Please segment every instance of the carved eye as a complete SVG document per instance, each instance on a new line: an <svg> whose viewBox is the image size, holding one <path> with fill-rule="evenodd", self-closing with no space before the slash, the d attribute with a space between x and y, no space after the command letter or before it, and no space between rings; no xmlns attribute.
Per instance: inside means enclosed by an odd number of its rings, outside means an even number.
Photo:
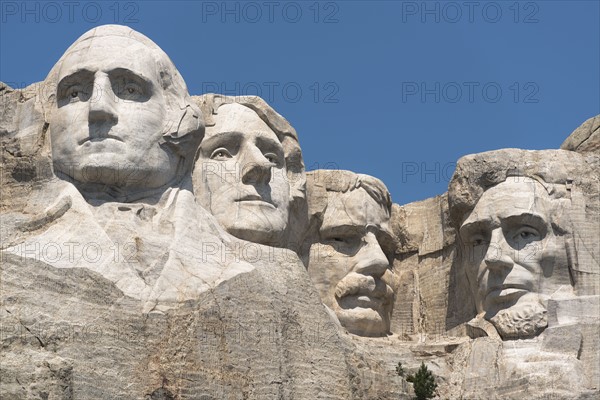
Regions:
<svg viewBox="0 0 600 400"><path fill-rule="evenodd" d="M85 94L81 89L80 85L74 85L70 87L69 87L65 93L66 97L71 103L76 102L82 99L83 95Z"/></svg>
<svg viewBox="0 0 600 400"><path fill-rule="evenodd" d="M122 90L117 91L118 96L126 100L139 100L144 97L144 92L141 86L137 83L132 81L125 84Z"/></svg>
<svg viewBox="0 0 600 400"><path fill-rule="evenodd" d="M344 237L340 235L332 236L326 235L321 238L325 242L323 243L328 243L332 245L339 245L347 243L347 239Z"/></svg>
<svg viewBox="0 0 600 400"><path fill-rule="evenodd" d="M327 243L335 247L348 249L355 248L359 247L361 242L360 237L351 235L346 236L344 235L337 235L324 238L325 243Z"/></svg>
<svg viewBox="0 0 600 400"><path fill-rule="evenodd" d="M474 234L470 239L470 244L474 247L481 246L486 244L485 238L483 235L479 234Z"/></svg>
<svg viewBox="0 0 600 400"><path fill-rule="evenodd" d="M92 77L88 76L80 71L71 76L65 78L58 84L56 94L57 103L58 107L62 107L64 105L88 101L93 90L94 90Z"/></svg>
<svg viewBox="0 0 600 400"><path fill-rule="evenodd" d="M141 87L135 83L129 83L125 88L126 92L130 94L138 93L141 94L142 92Z"/></svg>
<svg viewBox="0 0 600 400"><path fill-rule="evenodd" d="M219 148L215 150L211 154L210 158L212 159L219 160L224 160L232 158L232 156L228 150L224 148Z"/></svg>
<svg viewBox="0 0 600 400"><path fill-rule="evenodd" d="M540 238L540 234L539 233L536 229L529 226L524 226L520 228L519 228L516 233L513 237L516 240L520 242L527 242L539 239Z"/></svg>
<svg viewBox="0 0 600 400"><path fill-rule="evenodd" d="M264 156L268 161L275 164L279 162L277 155L273 153L268 153L264 154Z"/></svg>

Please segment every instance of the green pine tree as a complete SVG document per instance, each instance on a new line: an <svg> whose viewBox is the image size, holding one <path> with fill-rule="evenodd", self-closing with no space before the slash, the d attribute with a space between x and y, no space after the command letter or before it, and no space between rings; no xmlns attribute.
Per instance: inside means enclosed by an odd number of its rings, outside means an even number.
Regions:
<svg viewBox="0 0 600 400"><path fill-rule="evenodd" d="M396 374L401 377L404 377L405 372L404 370L401 362L398 362L397 366L396 367Z"/></svg>
<svg viewBox="0 0 600 400"><path fill-rule="evenodd" d="M413 375L408 375L406 380L412 383L417 400L425 400L433 398L435 396L435 392L437 388L433 374L428 369L423 362L422 363L418 371Z"/></svg>

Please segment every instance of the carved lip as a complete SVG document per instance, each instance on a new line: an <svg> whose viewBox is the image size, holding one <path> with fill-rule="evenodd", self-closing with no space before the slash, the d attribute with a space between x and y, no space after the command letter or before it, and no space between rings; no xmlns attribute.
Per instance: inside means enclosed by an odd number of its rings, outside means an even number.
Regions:
<svg viewBox="0 0 600 400"><path fill-rule="evenodd" d="M95 137L89 137L89 136L79 141L78 144L81 145L89 141L90 142L100 142L109 139L115 140L120 142L124 141L120 138L116 136L112 135L105 135L107 136Z"/></svg>
<svg viewBox="0 0 600 400"><path fill-rule="evenodd" d="M388 294L392 291L390 286L386 284L385 283L384 290L380 290L376 288L376 289L372 291L368 290L360 290L357 294L359 297L363 296L367 296L371 298L378 299L386 299L390 297Z"/></svg>
<svg viewBox="0 0 600 400"><path fill-rule="evenodd" d="M353 287L346 293L339 297L340 300L346 298L355 298L360 301L372 301L379 305L381 305L390 302L393 295L393 290L389 285L385 284L383 289L379 287L379 285L372 289L358 285ZM382 282L381 280L377 279L378 281Z"/></svg>
<svg viewBox="0 0 600 400"><path fill-rule="evenodd" d="M372 293L368 294L364 293L359 293L355 294L350 294L338 299L338 303L342 309L363 308L369 308L375 310L382 310L388 303L389 305L391 299L387 296L380 293Z"/></svg>
<svg viewBox="0 0 600 400"><path fill-rule="evenodd" d="M252 204L254 203L258 205L268 205L274 208L273 204L263 199L260 195L256 194L246 194L234 200L236 202L240 202Z"/></svg>
<svg viewBox="0 0 600 400"><path fill-rule="evenodd" d="M513 295L518 294L524 294L530 291L530 287L528 285L520 284L502 284L504 285L494 286L490 288L486 291L486 297L490 296L495 297L504 297Z"/></svg>
<svg viewBox="0 0 600 400"><path fill-rule="evenodd" d="M355 296L356 300L357 303L364 308L371 308L375 309L379 308L383 306L385 302L385 299L381 297L366 296L362 296L358 295L360 296Z"/></svg>

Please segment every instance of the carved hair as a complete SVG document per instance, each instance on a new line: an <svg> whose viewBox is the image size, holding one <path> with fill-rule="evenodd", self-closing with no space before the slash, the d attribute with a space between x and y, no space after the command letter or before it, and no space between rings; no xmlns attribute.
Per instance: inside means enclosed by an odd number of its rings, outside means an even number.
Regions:
<svg viewBox="0 0 600 400"><path fill-rule="evenodd" d="M515 154L516 150L497 150L463 157L458 161L456 170L449 185L448 194L451 222L457 230L474 208L485 191L505 181L529 178L539 183L545 190L553 206L567 208L571 200L571 187L573 183L573 177L566 173L564 167L556 163L555 158L547 157L542 161L536 159L536 155L526 151L519 151L519 154ZM552 222L566 229L567 221L560 221L553 218ZM560 217L560 215L552 215L552 217Z"/></svg>
<svg viewBox="0 0 600 400"><path fill-rule="evenodd" d="M51 70L44 82L45 87L54 89L48 92L48 97L43 99L46 107L44 120L49 121L50 114L56 110L56 90L60 71L63 62L81 43L103 37L121 37L134 40L144 45L155 61L155 65L159 82L165 96L168 109L166 119L162 128L164 142L160 143L169 147L184 160L185 164L181 170L190 171L193 160L193 156L204 134L204 123L201 111L189 95L185 82L173 63L168 56L162 49L146 36L126 26L114 25L104 25L89 30L77 39L65 52Z"/></svg>
<svg viewBox="0 0 600 400"><path fill-rule="evenodd" d="M383 182L375 177L343 170L316 170L307 173L307 179L310 183L309 188L322 187L327 192L347 193L362 188L379 204L390 214L392 205L391 195ZM309 193L309 200L312 194Z"/></svg>

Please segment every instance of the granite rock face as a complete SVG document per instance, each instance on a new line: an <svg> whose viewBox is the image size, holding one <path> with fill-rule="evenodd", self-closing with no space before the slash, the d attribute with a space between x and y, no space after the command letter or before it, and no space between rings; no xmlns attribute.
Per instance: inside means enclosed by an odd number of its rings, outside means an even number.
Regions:
<svg viewBox="0 0 600 400"><path fill-rule="evenodd" d="M598 115L585 121L584 123L571 133L563 143L561 149L579 152L582 153L595 153L597 156L600 152L600 115Z"/></svg>
<svg viewBox="0 0 600 400"><path fill-rule="evenodd" d="M190 96L184 81L166 54L148 38L126 27L110 25L91 29L69 48L44 81L18 91L0 83L1 194L0 199L0 399L392 399L413 397L412 385L394 372L399 361L412 374L423 361L437 378L439 398L596 398L600 393L600 158L597 150L598 117L587 121L566 140L562 150L531 151L507 149L461 157L447 193L408 205L393 204L383 181L349 171L304 171L299 136L287 121L259 97Z"/></svg>

